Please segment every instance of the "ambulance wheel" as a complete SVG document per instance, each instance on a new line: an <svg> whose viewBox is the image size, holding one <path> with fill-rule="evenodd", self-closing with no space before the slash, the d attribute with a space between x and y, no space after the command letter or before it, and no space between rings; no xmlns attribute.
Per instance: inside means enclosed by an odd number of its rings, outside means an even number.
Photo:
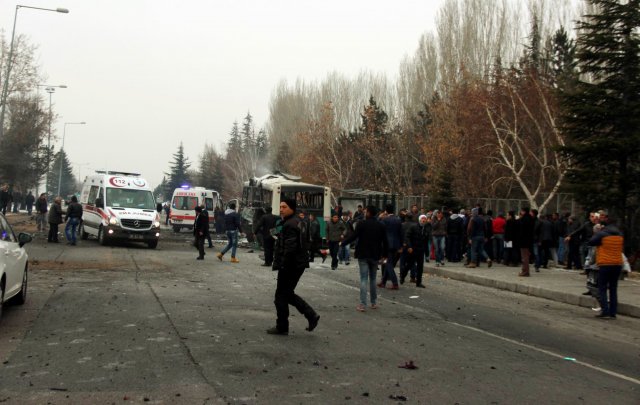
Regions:
<svg viewBox="0 0 640 405"><path fill-rule="evenodd" d="M154 249L156 248L158 244L158 240L154 240L147 242L147 244L150 249Z"/></svg>
<svg viewBox="0 0 640 405"><path fill-rule="evenodd" d="M99 244L104 246L107 245L107 238L105 234L104 229L101 225L98 231L98 240Z"/></svg>
<svg viewBox="0 0 640 405"><path fill-rule="evenodd" d="M173 230L175 233L179 233L180 231L180 227L175 226L174 225Z"/></svg>
<svg viewBox="0 0 640 405"><path fill-rule="evenodd" d="M81 223L79 227L79 233L80 235L82 240L87 240L89 235L89 234L85 232L84 227L85 226Z"/></svg>

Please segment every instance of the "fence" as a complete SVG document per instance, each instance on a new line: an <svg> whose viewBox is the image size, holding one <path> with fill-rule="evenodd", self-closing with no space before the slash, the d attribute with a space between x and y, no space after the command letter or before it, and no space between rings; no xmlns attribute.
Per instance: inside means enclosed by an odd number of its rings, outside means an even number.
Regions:
<svg viewBox="0 0 640 405"><path fill-rule="evenodd" d="M388 204L394 205L396 211L403 208L409 209L414 204L420 208L431 209L442 209L443 207L434 206L430 197L425 195L404 196L368 190L356 189L344 190L338 199L338 203L351 211L351 207L358 204L367 205L373 205L382 210ZM520 208L531 205L527 199L505 198L476 198L468 197L461 199L461 207L469 209L479 204L482 206L485 211L490 209L495 213L501 212L505 213L512 210L517 212ZM557 212L562 213L568 212L574 215L580 212L582 209L575 201L572 194L566 193L557 193L541 213L545 214ZM541 200L545 200L548 194L541 196Z"/></svg>

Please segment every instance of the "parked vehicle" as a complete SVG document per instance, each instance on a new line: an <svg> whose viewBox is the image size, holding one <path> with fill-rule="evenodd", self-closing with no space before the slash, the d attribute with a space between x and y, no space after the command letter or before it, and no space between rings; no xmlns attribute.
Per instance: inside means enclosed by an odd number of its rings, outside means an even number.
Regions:
<svg viewBox="0 0 640 405"><path fill-rule="evenodd" d="M156 248L160 235L160 216L154 197L147 181L135 173L111 171L96 171L96 173L86 177L81 191L80 202L83 207L83 218L79 232L83 240L87 239L89 235L95 236L100 244L105 245L114 240L124 240L145 242L150 248Z"/></svg>
<svg viewBox="0 0 640 405"><path fill-rule="evenodd" d="M28 256L23 246L32 240L32 236L26 233L20 233L17 238L12 228L4 216L0 212L0 321L2 317L2 310L5 303L10 302L15 303L20 305L25 303L27 295L28 277Z"/></svg>
<svg viewBox="0 0 640 405"><path fill-rule="evenodd" d="M222 208L222 203L219 193L214 190L209 190L202 187L196 187L192 188L175 188L171 201L170 224L175 232L179 232L183 227L192 231L195 218L195 206L204 204L206 209L209 213L210 229L215 229L215 208Z"/></svg>

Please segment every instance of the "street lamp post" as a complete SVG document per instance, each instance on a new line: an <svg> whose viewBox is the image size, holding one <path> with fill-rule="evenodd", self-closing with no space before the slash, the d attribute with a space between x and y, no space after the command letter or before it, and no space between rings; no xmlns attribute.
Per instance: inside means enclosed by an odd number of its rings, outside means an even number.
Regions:
<svg viewBox="0 0 640 405"><path fill-rule="evenodd" d="M48 183L49 177L50 166L51 144L51 140L52 108L52 95L55 91L55 88L67 88L67 85L57 85L37 84L38 89L41 87L46 87L45 91L49 93L49 99L48 134L47 151L46 164L46 168L45 175L46 173L45 188L45 193L47 190Z"/></svg>
<svg viewBox="0 0 640 405"><path fill-rule="evenodd" d="M59 165L59 179L58 184L57 195L60 196L61 189L62 169L62 152L64 148L64 145L66 133L66 126L69 125L84 125L87 123L83 121L84 122L68 122L64 123L63 132L62 144L59 154L60 152Z"/></svg>
<svg viewBox="0 0 640 405"><path fill-rule="evenodd" d="M65 8L60 8L52 9L29 6L21 5L16 5L10 48L7 61L7 67L0 99L1 106L0 113L0 139L2 139L4 132L4 121L8 92L9 79L11 71L14 46L15 33L18 11L21 8L25 8L62 13L69 13L69 10Z"/></svg>

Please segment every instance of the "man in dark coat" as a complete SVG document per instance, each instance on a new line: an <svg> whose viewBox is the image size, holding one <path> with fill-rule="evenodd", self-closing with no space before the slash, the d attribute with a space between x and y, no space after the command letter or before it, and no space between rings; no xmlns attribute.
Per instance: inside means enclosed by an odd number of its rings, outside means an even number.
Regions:
<svg viewBox="0 0 640 405"><path fill-rule="evenodd" d="M54 200L50 207L48 217L49 226L48 241L50 243L59 243L58 234L58 225L64 221L62 220L63 214L61 204L61 197L57 196Z"/></svg>
<svg viewBox="0 0 640 405"><path fill-rule="evenodd" d="M377 309L376 275L379 262L381 258L386 258L389 250L386 232L384 225L377 220L377 208L374 206L367 206L365 210L365 220L360 222L351 236L343 240L340 244L344 247L358 239L358 242L355 249L355 256L357 257L360 271L360 303L357 307L358 311L362 312L366 309L367 284L370 290L370 300L372 309Z"/></svg>
<svg viewBox="0 0 640 405"><path fill-rule="evenodd" d="M276 227L277 217L272 212L272 208L268 206L264 210L265 212L258 221L256 225L256 235L261 234L263 239L264 255L265 261L261 266L271 267L273 262L273 256L275 240L271 232Z"/></svg>
<svg viewBox="0 0 640 405"><path fill-rule="evenodd" d="M33 207L35 200L35 198L31 191L30 190L25 198L25 203L28 215L31 215L32 213Z"/></svg>
<svg viewBox="0 0 640 405"><path fill-rule="evenodd" d="M67 239L67 243L71 245L76 245L76 231L82 219L83 211L82 205L78 203L77 197L73 195L69 204L67 207L65 233Z"/></svg>
<svg viewBox="0 0 640 405"><path fill-rule="evenodd" d="M405 244L407 249L408 261L406 268L401 271L400 283L404 283L408 270L415 264L416 272L415 282L417 287L424 288L426 287L422 284L423 269L425 252L427 252L429 239L430 237L428 229L427 219L426 215L420 215L417 223L412 223L405 235Z"/></svg>
<svg viewBox="0 0 640 405"><path fill-rule="evenodd" d="M522 267L521 271L518 275L522 277L530 277L529 267L531 251L534 243L534 219L532 216L528 207L523 207L520 211L520 216L517 221L518 225L518 245L520 248Z"/></svg>
<svg viewBox="0 0 640 405"><path fill-rule="evenodd" d="M193 231L194 235L195 247L198 249L199 253L197 260L204 260L205 253L204 246L204 242L207 234L209 230L209 222L208 213L199 205L195 207L196 217L194 224L194 229Z"/></svg>
<svg viewBox="0 0 640 405"><path fill-rule="evenodd" d="M299 280L304 272L309 266L309 253L307 247L308 229L304 229L306 224L295 215L296 205L296 199L285 199L280 204L281 229L277 235L274 253L273 269L278 271L278 276L274 302L277 313L276 326L267 330L267 334L288 335L289 327L289 305L293 305L308 321L307 331L313 331L316 327L320 318L310 305L294 292Z"/></svg>
<svg viewBox="0 0 640 405"><path fill-rule="evenodd" d="M398 216L394 215L394 207L390 205L385 206L386 215L381 221L385 227L388 244L389 245L387 257L387 261L383 268L381 281L377 286L381 288L385 288L387 280L392 282L392 289L399 289L398 280L394 268L399 259L403 244L402 222Z"/></svg>
<svg viewBox="0 0 640 405"><path fill-rule="evenodd" d="M10 204L12 200L12 195L7 184L4 184L0 189L0 210L4 216L5 213L6 215L6 210L9 205L9 209L10 208Z"/></svg>
<svg viewBox="0 0 640 405"><path fill-rule="evenodd" d="M322 257L322 262L324 263L327 257L327 254L321 250L322 245L321 226L314 213L309 213L309 235L311 244L310 251L310 257L309 261L314 262L315 255L318 254Z"/></svg>

